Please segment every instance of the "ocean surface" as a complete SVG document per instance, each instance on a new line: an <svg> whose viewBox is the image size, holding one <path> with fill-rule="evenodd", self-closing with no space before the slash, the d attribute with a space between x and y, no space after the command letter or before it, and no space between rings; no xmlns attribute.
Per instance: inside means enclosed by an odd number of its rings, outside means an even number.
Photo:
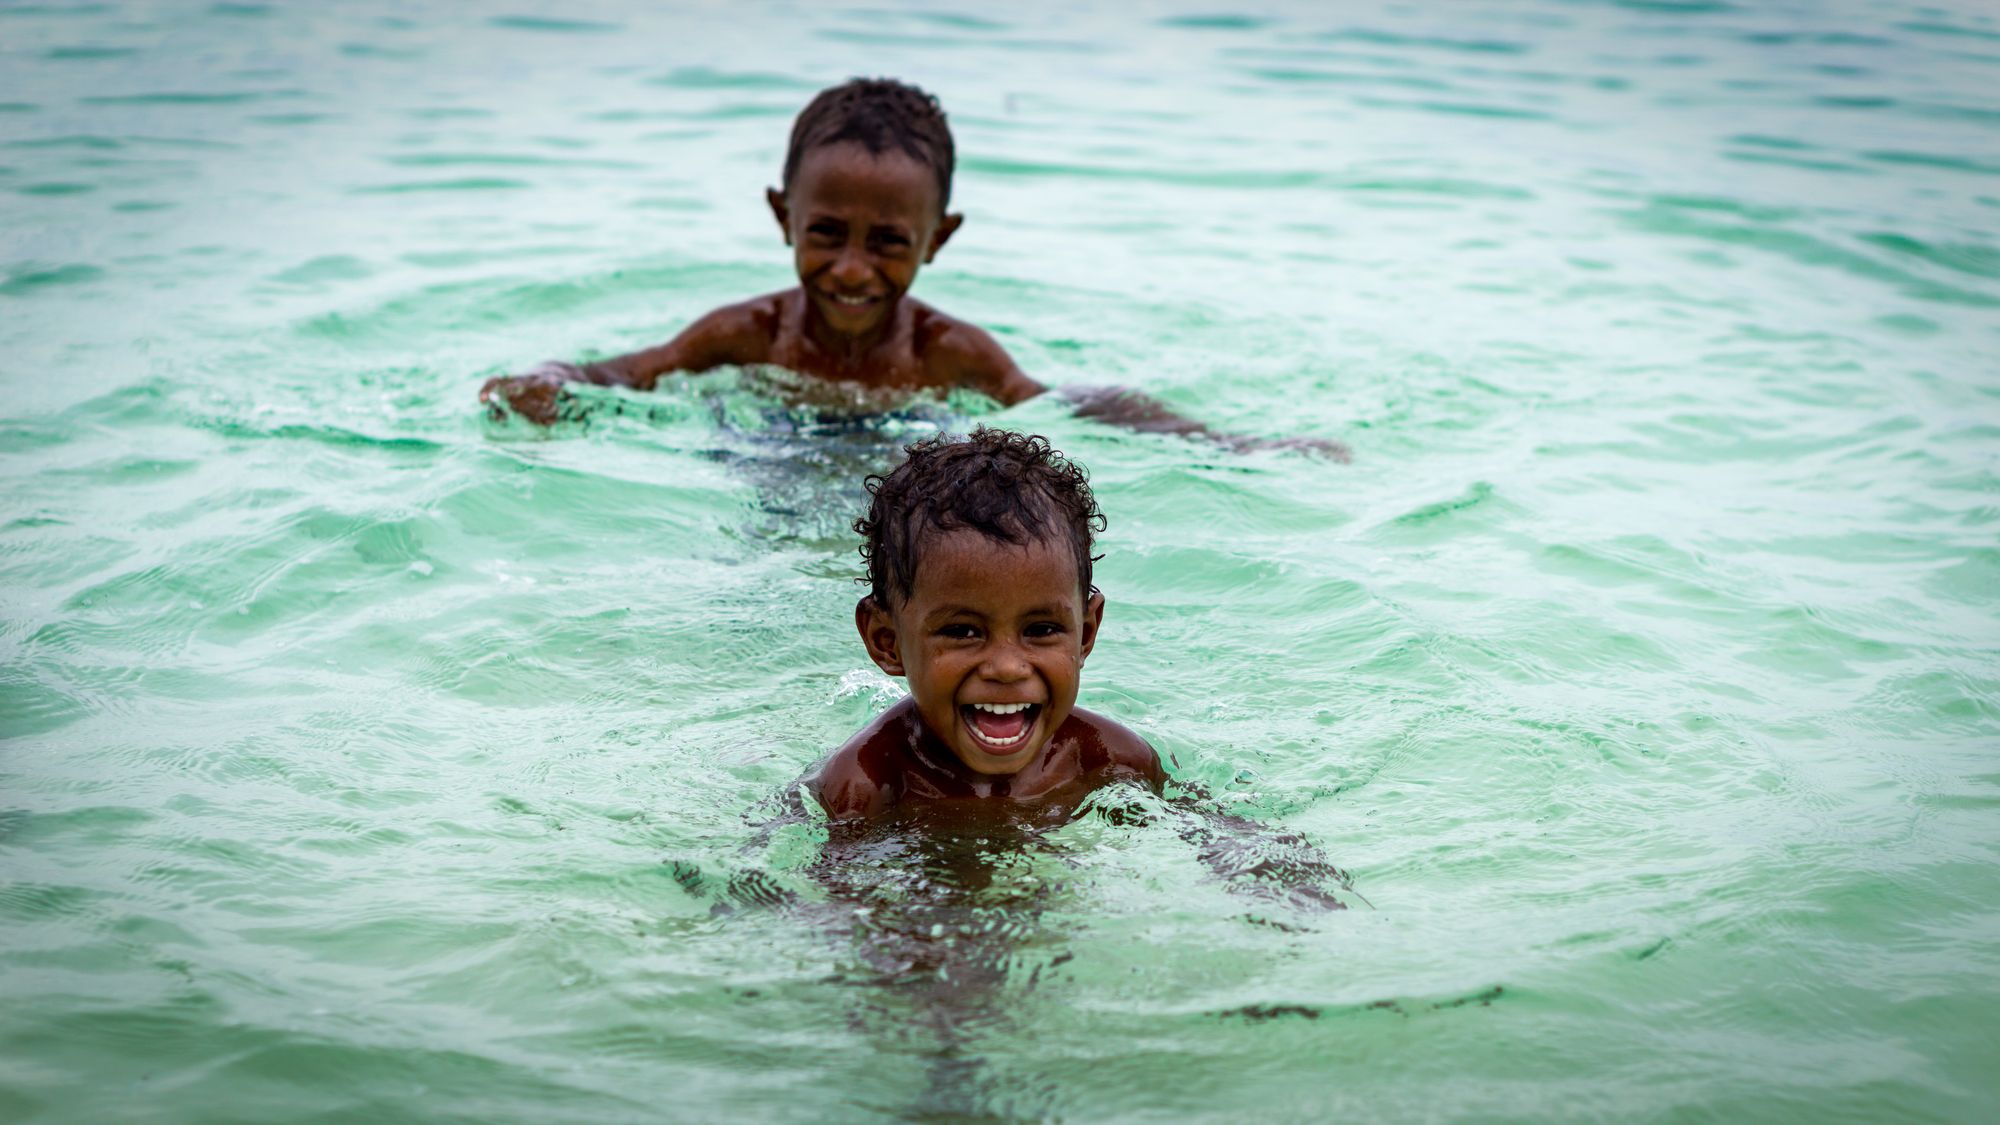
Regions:
<svg viewBox="0 0 2000 1125"><path fill-rule="evenodd" d="M141 3L0 3L0 1119L12 1122L870 1120L1989 1120L2000 1088L2000 15L1988 3L1485 0L1420 5L1196 4ZM896 825L858 843L786 808L786 787L902 690L870 665L852 631L859 482L914 439L984 423L1040 432L1090 469L1110 522L1097 575L1110 607L1081 701L1139 729L1172 762L1174 797L1110 791L1065 827ZM762 192L777 179L791 118L818 88L858 74L899 76L937 91L957 132L962 229L914 292L991 330L1046 383L1137 386L1225 432L1344 441L1354 463L1124 432L1076 418L1052 396L1005 411L975 396L881 402L755 370L672 380L654 394L591 392L555 431L487 418L474 397L488 376L655 344L710 307L792 283ZM1297 859L1298 883L1225 876L1209 854L1217 838Z"/></svg>

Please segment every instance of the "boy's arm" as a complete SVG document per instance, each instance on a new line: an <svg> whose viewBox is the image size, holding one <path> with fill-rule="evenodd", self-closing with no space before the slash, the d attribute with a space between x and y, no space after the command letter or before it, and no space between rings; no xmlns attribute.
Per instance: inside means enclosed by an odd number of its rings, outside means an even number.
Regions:
<svg viewBox="0 0 2000 1125"><path fill-rule="evenodd" d="M1197 847L1200 860L1227 883L1261 896L1286 900L1298 907L1336 911L1347 907L1326 888L1329 883L1365 902L1352 886L1351 876L1328 860L1310 841L1298 834L1271 827L1227 811L1202 794L1198 799L1176 801L1190 817L1181 824L1180 837Z"/></svg>
<svg viewBox="0 0 2000 1125"><path fill-rule="evenodd" d="M909 727L914 718L914 705L906 698L883 712L826 759L803 781L806 789L815 796L831 820L838 822L875 816L896 803L899 793L898 745L912 737Z"/></svg>
<svg viewBox="0 0 2000 1125"><path fill-rule="evenodd" d="M1141 736L1127 727L1107 717L1077 706L1071 716L1085 725L1093 734L1103 759L1100 767L1109 777L1138 780L1155 794L1161 794L1169 778L1155 749Z"/></svg>
<svg viewBox="0 0 2000 1125"><path fill-rule="evenodd" d="M1237 453L1268 449L1289 449L1318 454L1342 463L1351 462L1351 453L1342 442L1311 437L1263 438L1214 430L1200 422L1177 414L1158 400L1135 389L1116 385L1066 386L1055 392L1072 404L1077 415L1143 433L1164 433L1204 439Z"/></svg>
<svg viewBox="0 0 2000 1125"><path fill-rule="evenodd" d="M927 350L925 358L933 380L944 386L966 386L985 394L1005 406L1012 406L1046 392L1049 388L1022 371L1009 354L988 332L971 324L937 315L937 320L943 327Z"/></svg>
<svg viewBox="0 0 2000 1125"><path fill-rule="evenodd" d="M1054 392L1072 405L1076 415L1143 433L1162 433L1201 438L1238 452L1272 448L1298 449L1323 455L1345 463L1352 458L1345 445L1330 440L1309 438L1266 439L1215 431L1198 421L1177 414L1160 401L1137 390L1120 386L1065 386ZM982 329L957 321L940 338L941 375L947 384L971 386L1009 407L1050 389L1023 372L1001 345Z"/></svg>
<svg viewBox="0 0 2000 1125"><path fill-rule="evenodd" d="M1168 797L1168 808L1178 822L1178 835L1197 847L1200 860L1228 884L1262 897L1282 899L1307 909L1338 910L1346 906L1325 887L1330 883L1360 899L1347 874L1327 860L1311 843L1298 834L1271 828L1223 809L1200 785L1181 780L1172 784L1184 792ZM1134 731L1100 715L1079 708L1072 713L1093 731L1109 760L1102 767L1109 776L1141 779L1155 794L1162 794L1170 779L1155 749Z"/></svg>
<svg viewBox="0 0 2000 1125"><path fill-rule="evenodd" d="M662 375L674 372L700 372L724 365L762 363L768 358L777 316L774 298L766 297L714 310L695 321L669 342L656 347L582 365L551 361L522 374L492 378L480 390L479 400L494 405L496 398L531 420L545 425L556 421L562 387L571 382L652 390Z"/></svg>

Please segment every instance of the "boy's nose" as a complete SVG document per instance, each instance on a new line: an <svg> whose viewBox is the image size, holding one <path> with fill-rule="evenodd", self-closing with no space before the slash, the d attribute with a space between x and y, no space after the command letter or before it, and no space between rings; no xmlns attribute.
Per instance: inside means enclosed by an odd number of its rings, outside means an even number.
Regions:
<svg viewBox="0 0 2000 1125"><path fill-rule="evenodd" d="M1014 682L1026 679L1032 674L1032 666L1025 656L1017 647L1010 645L999 645L990 651L982 667L982 674L989 679L1002 682Z"/></svg>
<svg viewBox="0 0 2000 1125"><path fill-rule="evenodd" d="M870 279L872 272L863 254L855 250L850 249L842 252L836 260L831 271L832 279L835 283L844 287L858 287L866 285Z"/></svg>

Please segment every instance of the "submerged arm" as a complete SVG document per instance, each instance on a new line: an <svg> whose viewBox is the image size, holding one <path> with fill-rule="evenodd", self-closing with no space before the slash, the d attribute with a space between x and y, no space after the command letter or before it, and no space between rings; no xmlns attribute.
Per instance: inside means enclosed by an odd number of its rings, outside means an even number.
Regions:
<svg viewBox="0 0 2000 1125"><path fill-rule="evenodd" d="M1336 890L1366 904L1366 899L1353 889L1349 875L1330 861L1318 847L1301 835L1269 826L1222 809L1207 793L1183 780L1169 783L1174 791L1162 803L1098 797L1095 814L1113 824L1151 824L1163 813L1169 828L1194 848L1199 861L1233 891L1311 911L1345 910Z"/></svg>
<svg viewBox="0 0 2000 1125"><path fill-rule="evenodd" d="M1174 783L1180 792L1168 798L1168 807L1176 814L1178 836L1195 847L1202 863L1229 885L1260 897L1280 900L1305 909L1338 910L1347 906L1333 894L1334 887L1366 904L1366 899L1353 889L1350 875L1335 865L1317 846L1300 834L1269 826L1223 809L1204 788L1184 780Z"/></svg>
<svg viewBox="0 0 2000 1125"><path fill-rule="evenodd" d="M1345 905L1326 887L1330 883L1359 898L1352 888L1350 876L1331 862L1311 842L1299 834L1275 829L1221 809L1210 803L1181 800L1175 803L1192 815L1183 822L1179 835L1197 848L1200 860L1226 882L1264 897L1280 898L1300 907L1325 910L1345 909Z"/></svg>
<svg viewBox="0 0 2000 1125"><path fill-rule="evenodd" d="M1179 415L1158 400L1137 390L1120 386L1063 387L1056 392L1073 405L1078 416L1116 425L1141 433L1166 433L1208 440L1234 452L1247 452L1264 449L1292 449L1315 453L1343 463L1351 461L1350 451L1340 442L1314 438L1261 438L1212 430L1203 423Z"/></svg>
<svg viewBox="0 0 2000 1125"><path fill-rule="evenodd" d="M1065 386L1053 392L1070 404L1078 416L1139 432L1171 434L1207 440L1237 453L1265 449L1294 449L1315 453L1343 463L1352 459L1347 448L1339 442L1315 438L1260 438L1213 430L1204 423L1182 416L1154 397L1128 386ZM970 325L955 324L945 338L951 365L950 382L975 387L1008 407L1051 390L1023 372L992 336Z"/></svg>

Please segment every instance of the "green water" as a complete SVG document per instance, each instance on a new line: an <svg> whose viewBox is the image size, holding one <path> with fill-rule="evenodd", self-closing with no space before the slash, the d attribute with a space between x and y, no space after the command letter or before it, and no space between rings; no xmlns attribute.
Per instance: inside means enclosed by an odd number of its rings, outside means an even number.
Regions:
<svg viewBox="0 0 2000 1125"><path fill-rule="evenodd" d="M949 1119L1983 1119L2000 1095L2000 478L2000 21L1982 4L1469 2L1430 7L922 6L429 5L140 4L0 6L0 1117L11 1121ZM774 795L896 695L851 635L854 483L911 438L984 421L1045 433L1092 470L1110 523L1098 576L1111 605L1082 699L1137 728L1227 809L1312 840L1371 904L1329 915L1220 882L1183 837L1185 813L1124 795L1054 834L1004 844L892 835L826 869L818 824L764 829ZM815 425L769 377L727 374L597 401L587 420L546 437L485 421L472 396L492 373L654 343L715 304L787 284L787 259L763 205L791 117L816 88L860 72L896 74L938 90L958 132L963 229L916 292L992 330L1046 382L1136 384L1225 430L1345 440L1353 465L1118 433L1045 402L920 404L858 425Z"/></svg>

